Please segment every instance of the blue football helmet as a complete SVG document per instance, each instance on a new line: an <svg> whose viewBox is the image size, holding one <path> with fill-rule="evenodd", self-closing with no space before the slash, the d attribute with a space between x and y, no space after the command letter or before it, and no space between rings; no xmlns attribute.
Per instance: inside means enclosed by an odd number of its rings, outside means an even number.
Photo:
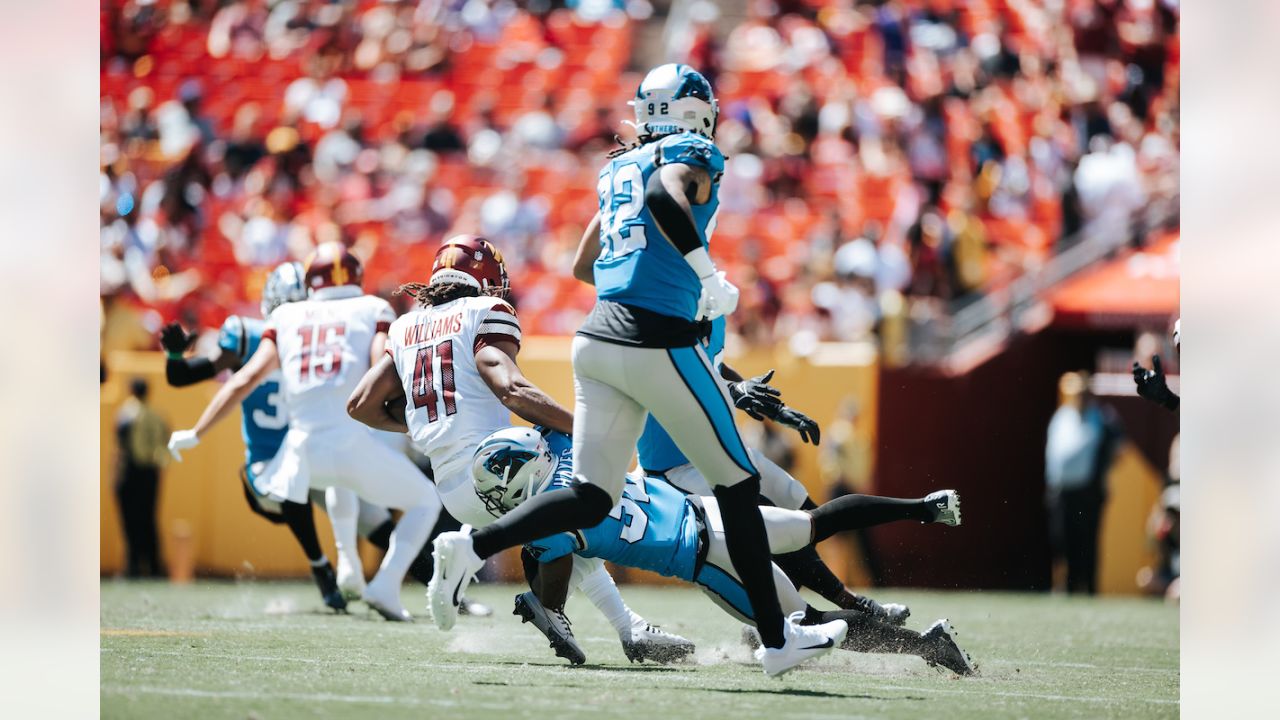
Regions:
<svg viewBox="0 0 1280 720"><path fill-rule="evenodd" d="M637 90L635 99L628 103L634 107L636 120L634 125L642 136L658 137L679 132L690 131L714 139L719 109L710 84L702 74L687 65L671 63L655 67L645 76Z"/></svg>
<svg viewBox="0 0 1280 720"><path fill-rule="evenodd" d="M261 305L263 318L268 318L273 310L286 303L299 301L307 299L307 290L304 283L304 272L300 262L285 262L274 268L266 280L263 290Z"/></svg>

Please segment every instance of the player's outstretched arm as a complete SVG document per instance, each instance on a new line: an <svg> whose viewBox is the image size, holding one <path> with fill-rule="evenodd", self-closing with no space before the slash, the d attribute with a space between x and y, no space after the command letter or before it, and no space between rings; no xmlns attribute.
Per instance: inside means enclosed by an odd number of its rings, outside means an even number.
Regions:
<svg viewBox="0 0 1280 720"><path fill-rule="evenodd" d="M780 391L768 384L774 374L773 369L763 375L748 379L743 378L738 372L721 362L720 369L723 378L730 381L728 387L735 406L757 420L769 419L797 431L800 435L803 442L818 445L820 441L820 428L817 422L806 415L787 406L780 399Z"/></svg>
<svg viewBox="0 0 1280 720"><path fill-rule="evenodd" d="M172 387L184 387L213 378L221 371L235 368L238 360L236 356L220 347L217 355L211 358L201 356L186 358L183 353L195 342L196 333L188 334L177 322L166 325L160 332L160 344L166 353L166 380Z"/></svg>
<svg viewBox="0 0 1280 720"><path fill-rule="evenodd" d="M392 414L388 406L404 408L405 402L403 388L392 358L384 355L362 378L347 403L347 412L354 419L376 429L404 433L409 431L402 415L398 417Z"/></svg>
<svg viewBox="0 0 1280 720"><path fill-rule="evenodd" d="M226 416L235 406L239 404L273 371L280 367L275 342L270 338L263 338L256 352L243 367L234 374L229 381L220 388L192 429L176 431L170 438L169 448L175 459L182 460L178 451L196 446L204 434Z"/></svg>
<svg viewBox="0 0 1280 720"><path fill-rule="evenodd" d="M575 255L573 266L573 274L575 278L594 287L594 274L593 267L601 252L600 237L600 215L598 211L584 231Z"/></svg>
<svg viewBox="0 0 1280 720"><path fill-rule="evenodd" d="M518 347L513 341L499 340L484 346L475 355L477 369L485 383L504 406L526 421L572 435L573 418L571 413L525 377L516 362Z"/></svg>

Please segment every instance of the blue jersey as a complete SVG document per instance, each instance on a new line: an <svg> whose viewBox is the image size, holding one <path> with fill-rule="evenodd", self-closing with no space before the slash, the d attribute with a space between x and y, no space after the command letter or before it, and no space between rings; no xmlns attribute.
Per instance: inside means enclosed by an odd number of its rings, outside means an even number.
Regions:
<svg viewBox="0 0 1280 720"><path fill-rule="evenodd" d="M679 449L669 435L653 416L649 414L642 434L637 443L637 450L640 467L649 471L660 472L689 463L688 459ZM710 334L702 339L701 343L706 354L718 370L725 343L726 322L723 316L712 321Z"/></svg>
<svg viewBox="0 0 1280 720"><path fill-rule="evenodd" d="M643 145L612 159L599 174L597 189L599 202L601 252L593 267L598 298L645 309L664 315L694 321L702 283L677 249L662 234L644 201L645 189L650 177L661 164L678 163L703 168L710 174L713 183L709 202L691 206L694 221L702 244L706 246L713 232L718 204L718 182L724 167L724 157L711 140L690 131L667 136Z"/></svg>
<svg viewBox="0 0 1280 720"><path fill-rule="evenodd" d="M563 533L530 543L526 547L536 559L545 563L574 553L587 557L597 557L620 565L652 571L667 576L693 581L697 563L699 536L695 512L680 492L665 482L649 481L642 477L628 476L622 498L603 522L589 529ZM557 462L557 468L544 492L565 488L572 483L572 442L566 435L552 432L547 438Z"/></svg>
<svg viewBox="0 0 1280 720"><path fill-rule="evenodd" d="M283 406L278 371L252 391L242 402L242 434L246 448L246 463L251 465L257 462L270 460L279 450L288 428L288 418ZM266 325L264 320L231 315L224 322L219 333L219 345L224 351L234 353L242 366L256 351Z"/></svg>

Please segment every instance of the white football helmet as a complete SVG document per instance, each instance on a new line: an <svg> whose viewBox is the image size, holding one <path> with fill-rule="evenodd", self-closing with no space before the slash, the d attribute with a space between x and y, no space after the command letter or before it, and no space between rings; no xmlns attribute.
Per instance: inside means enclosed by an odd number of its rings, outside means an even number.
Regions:
<svg viewBox="0 0 1280 720"><path fill-rule="evenodd" d="M307 290L304 283L304 271L300 262L285 262L274 268L266 280L263 290L261 302L262 318L268 318L273 310L286 303L299 301L307 299Z"/></svg>
<svg viewBox="0 0 1280 720"><path fill-rule="evenodd" d="M710 84L703 75L687 65L671 63L655 67L645 76L637 90L635 99L628 103L634 107L636 120L634 125L641 136L660 136L689 130L713 140L717 123L719 109Z"/></svg>
<svg viewBox="0 0 1280 720"><path fill-rule="evenodd" d="M489 513L497 518L512 510L539 490L550 477L555 468L555 461L547 443L540 433L529 428L510 427L491 434L480 443L475 453L472 466L474 488Z"/></svg>

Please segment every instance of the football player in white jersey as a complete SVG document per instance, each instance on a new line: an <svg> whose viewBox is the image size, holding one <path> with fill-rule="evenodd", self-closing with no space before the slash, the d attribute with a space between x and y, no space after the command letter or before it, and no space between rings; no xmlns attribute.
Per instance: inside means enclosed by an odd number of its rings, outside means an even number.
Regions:
<svg viewBox="0 0 1280 720"><path fill-rule="evenodd" d="M404 576L425 542L439 514L441 504L435 488L407 457L392 450L346 414L345 402L374 359L381 357L394 312L385 300L363 294L360 286L362 269L358 259L339 243L321 245L306 262L305 281L311 295L308 300L281 306L272 314L257 351L214 397L193 429L176 432L169 446L179 450L192 446L277 367L282 370L282 384L291 423L281 449L259 475L259 488L276 501L304 502L311 487L326 488L326 500L338 547L340 585L363 580L356 546L358 498L403 511L380 570L361 594L365 602L389 620L412 620L398 598Z"/></svg>
<svg viewBox="0 0 1280 720"><path fill-rule="evenodd" d="M431 459L435 480L446 508L458 521L482 528L501 514L481 501L472 484L471 464L478 444L491 433L510 424L511 412L529 422L569 433L573 415L525 377L516 362L522 334L514 308L504 300L510 285L500 252L484 238L462 235L448 239L436 253L430 282L406 284L400 290L416 298L421 307L395 320L388 334L386 355L369 371L347 405L352 417L376 429L408 432L416 447ZM574 584L604 613L618 631L629 658L666 660L692 652L692 643L650 625L626 606L601 562L586 560L575 565ZM564 618L540 615L532 619L551 640L559 655L579 655L580 649L564 647L558 629Z"/></svg>

